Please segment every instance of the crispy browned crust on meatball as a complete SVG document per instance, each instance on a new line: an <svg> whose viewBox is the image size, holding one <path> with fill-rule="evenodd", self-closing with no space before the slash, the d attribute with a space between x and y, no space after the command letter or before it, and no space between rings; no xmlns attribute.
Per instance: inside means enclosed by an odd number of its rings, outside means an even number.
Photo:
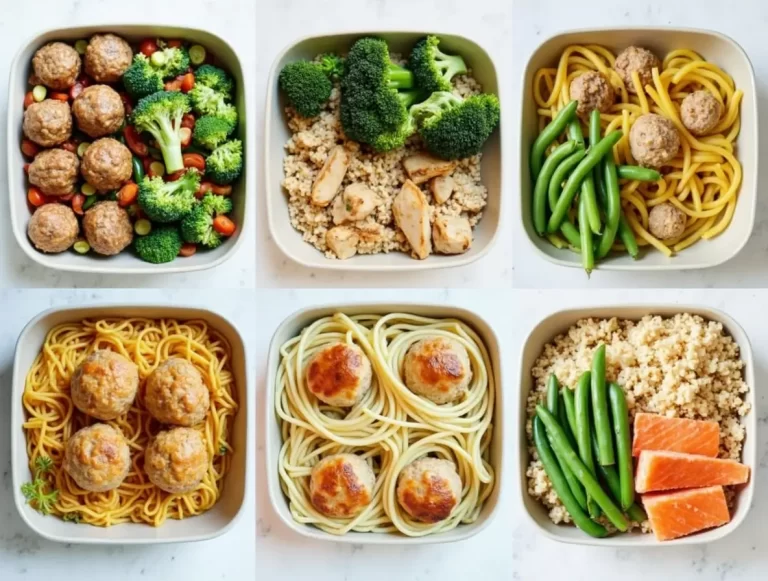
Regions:
<svg viewBox="0 0 768 581"><path fill-rule="evenodd" d="M144 401L147 408L154 418L163 423L185 426L192 426L203 421L210 407L210 395L199 371L193 364L183 358L170 358L159 365L148 378L146 383Z"/></svg>
<svg viewBox="0 0 768 581"><path fill-rule="evenodd" d="M101 137L115 133L121 126L125 118L125 110L123 102L118 93L108 85L93 85L84 89L73 102L72 111L77 122L79 129L91 137L96 138Z"/></svg>
<svg viewBox="0 0 768 581"><path fill-rule="evenodd" d="M73 210L68 206L56 203L51 203L38 207L30 219L28 226L28 235L34 246L39 250L46 253L59 253L68 250L77 239L79 232L79 225Z"/></svg>
<svg viewBox="0 0 768 581"><path fill-rule="evenodd" d="M456 400L464 393L472 377L472 373L466 349L457 341L441 337L434 337L420 340L411 346L406 355L403 363L405 384L412 391L438 404Z"/></svg>
<svg viewBox="0 0 768 581"><path fill-rule="evenodd" d="M652 68L661 68L661 61L649 50L641 47L631 46L625 49L618 55L614 64L614 68L622 79L628 92L636 95L636 91L632 79L632 72L637 71L643 87L653 82L652 73Z"/></svg>
<svg viewBox="0 0 768 581"><path fill-rule="evenodd" d="M371 502L375 476L365 460L353 454L336 454L325 458L316 464L312 471L310 482L310 499L314 508L326 516L340 518L350 518L359 515Z"/></svg>
<svg viewBox="0 0 768 581"><path fill-rule="evenodd" d="M209 464L209 458L202 435L195 429L184 427L177 427L157 434L145 451L145 470L150 481L159 488L170 493L180 494L193 491L197 488L207 472Z"/></svg>
<svg viewBox="0 0 768 581"><path fill-rule="evenodd" d="M72 117L69 104L65 102L52 99L47 99L39 103L32 103L24 113L23 126L23 131L28 139L43 147L53 147L66 141L71 137L72 129Z"/></svg>
<svg viewBox="0 0 768 581"><path fill-rule="evenodd" d="M81 71L81 57L73 47L61 42L53 42L42 47L33 55L32 63L34 75L41 83L52 89L59 90L66 90L74 85Z"/></svg>
<svg viewBox="0 0 768 581"><path fill-rule="evenodd" d="M334 405L350 406L357 402L370 388L372 377L371 364L361 349L356 345L349 345L339 342L319 350L310 361L307 368L306 377L308 389L322 401Z"/></svg>
<svg viewBox="0 0 768 581"><path fill-rule="evenodd" d="M86 211L83 221L83 228L87 240L94 251L104 255L115 255L125 249L133 240L133 228L127 211L119 206L117 202L111 201L105 201L96 204Z"/></svg>
<svg viewBox="0 0 768 581"><path fill-rule="evenodd" d="M423 523L436 523L447 519L451 514L458 503L461 492L461 482L453 463L447 460L432 458L423 458L413 462L404 468L398 477L397 492L398 501L403 509L413 518Z"/></svg>
<svg viewBox="0 0 768 581"><path fill-rule="evenodd" d="M125 40L118 36L110 33L93 35L90 40L85 53L85 71L96 81L102 83L112 83L118 81L132 62L133 54L131 47Z"/></svg>
<svg viewBox="0 0 768 581"><path fill-rule="evenodd" d="M43 150L37 155L28 168L28 177L31 184L36 186L47 195L63 196L74 193L79 175L79 159L76 154L63 149L57 149Z"/></svg>
<svg viewBox="0 0 768 581"><path fill-rule="evenodd" d="M87 356L74 372L71 381L71 397L76 407L84 413L102 420L112 420L128 412L135 399L139 385L138 368L133 362L120 354L107 350L97 350Z"/></svg>
<svg viewBox="0 0 768 581"><path fill-rule="evenodd" d="M99 191L104 192L120 188L132 175L132 155L129 149L117 140L110 138L102 138L93 142L86 150L81 163L81 172L86 181Z"/></svg>
<svg viewBox="0 0 768 581"><path fill-rule="evenodd" d="M67 442L65 449L64 469L82 489L94 492L104 492L118 487L129 473L131 465L130 450L122 432L106 424L95 424L77 431Z"/></svg>

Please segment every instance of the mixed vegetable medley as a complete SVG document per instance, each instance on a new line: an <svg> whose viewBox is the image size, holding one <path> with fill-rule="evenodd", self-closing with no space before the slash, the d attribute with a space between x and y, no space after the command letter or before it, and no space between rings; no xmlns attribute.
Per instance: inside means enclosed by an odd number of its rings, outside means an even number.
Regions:
<svg viewBox="0 0 768 581"><path fill-rule="evenodd" d="M230 73L219 67L203 46L170 39L144 39L135 50L125 39L107 32L69 44L53 41L38 50L32 60L31 90L25 95L22 152L29 161L23 166L29 178L28 201L33 213L28 225L28 236L39 252L56 253L72 249L82 254L90 252L110 256L131 248L140 259L152 263L167 263L179 256L191 256L199 249L215 249L237 229L230 217L232 185L242 174L244 157L243 142L235 137L239 112L233 103L234 83Z"/></svg>

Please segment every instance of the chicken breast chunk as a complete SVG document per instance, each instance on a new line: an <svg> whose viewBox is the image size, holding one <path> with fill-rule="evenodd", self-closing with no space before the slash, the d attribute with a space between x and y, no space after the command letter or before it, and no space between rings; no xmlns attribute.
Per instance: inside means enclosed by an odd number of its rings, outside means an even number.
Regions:
<svg viewBox="0 0 768 581"><path fill-rule="evenodd" d="M355 183L347 186L342 193L335 198L333 205L333 222L338 225L348 222L354 222L364 219L372 213L378 204L378 195L364 184L360 183Z"/></svg>
<svg viewBox="0 0 768 581"><path fill-rule="evenodd" d="M330 249L334 252L339 259L344 260L353 257L357 252L357 245L359 241L359 236L353 228L346 226L337 226L330 229L326 234L326 243Z"/></svg>
<svg viewBox="0 0 768 581"><path fill-rule="evenodd" d="M404 159L403 164L408 177L416 184L420 184L426 182L430 179L439 176L449 175L454 171L457 165L457 161L446 161L438 158L426 153L419 153Z"/></svg>
<svg viewBox="0 0 768 581"><path fill-rule="evenodd" d="M455 182L451 176L445 175L447 176L440 176L433 178L430 182L430 190L434 198L436 204L440 205L446 202L451 196L455 188Z"/></svg>
<svg viewBox="0 0 768 581"><path fill-rule="evenodd" d="M422 260L428 257L432 250L430 231L430 208L426 197L419 187L412 180L407 180L393 202L392 209L396 224L405 236L412 248L412 256Z"/></svg>
<svg viewBox="0 0 768 581"><path fill-rule="evenodd" d="M441 216L436 219L432 228L432 234L435 251L444 254L460 254L465 252L471 247L472 239L472 229L468 219L460 216Z"/></svg>
<svg viewBox="0 0 768 581"><path fill-rule="evenodd" d="M328 157L323 167L317 177L313 186L311 194L311 200L314 205L322 207L328 206L336 195L348 169L350 161L349 156L343 146L335 146L330 152Z"/></svg>

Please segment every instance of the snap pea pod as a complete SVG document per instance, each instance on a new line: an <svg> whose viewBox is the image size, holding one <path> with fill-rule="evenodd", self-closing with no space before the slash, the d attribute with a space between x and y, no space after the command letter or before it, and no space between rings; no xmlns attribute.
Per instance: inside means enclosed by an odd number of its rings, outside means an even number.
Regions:
<svg viewBox="0 0 768 581"><path fill-rule="evenodd" d="M577 227L566 219L561 226L561 232L571 246L575 249L579 251L581 250L581 246L580 233Z"/></svg>
<svg viewBox="0 0 768 581"><path fill-rule="evenodd" d="M615 383L610 383L608 387L608 396L610 403L612 422L616 440L616 446L617 466L620 479L620 504L624 510L628 510L634 502L634 484L633 465L628 411L624 392L620 386Z"/></svg>
<svg viewBox="0 0 768 581"><path fill-rule="evenodd" d="M580 481L589 495L594 499L614 526L619 530L623 532L627 530L629 524L625 516L602 488L596 478L587 468L568 442L563 429L552 414L540 404L536 406L536 415L543 423L555 453L562 457Z"/></svg>
<svg viewBox="0 0 768 581"><path fill-rule="evenodd" d="M538 179L540 172L543 168L545 152L549 145L559 137L574 116L578 105L578 101L573 100L562 109L537 137L532 147L530 161L531 177L534 184Z"/></svg>
<svg viewBox="0 0 768 581"><path fill-rule="evenodd" d="M612 154L608 154L602 162L603 178L606 189L605 203L606 227L604 232L600 239L596 253L598 258L602 258L608 255L613 246L619 227L621 212L621 202L620 191L615 163Z"/></svg>
<svg viewBox="0 0 768 581"><path fill-rule="evenodd" d="M597 144L602 138L602 133L599 110L595 109L590 114L588 127L589 129L589 138L590 144ZM601 202L605 206L604 195L604 186L602 176L602 164L600 163L594 168L592 173L596 191L602 195Z"/></svg>
<svg viewBox="0 0 768 581"><path fill-rule="evenodd" d="M595 145L591 146L586 155L570 175L556 206L549 220L547 230L552 233L557 232L569 209L582 182L603 157L607 154L621 137L623 132L617 130L612 132Z"/></svg>
<svg viewBox="0 0 768 581"><path fill-rule="evenodd" d="M537 233L542 237L546 232L546 222L547 190L553 174L559 165L579 147L575 142L569 141L558 146L547 158L542 167L534 188L533 211L533 217L534 227ZM549 232L555 234L556 230Z"/></svg>
<svg viewBox="0 0 768 581"><path fill-rule="evenodd" d="M657 171L653 169L630 165L622 165L617 167L618 177L621 179L625 179L641 181L657 181L661 178L661 174Z"/></svg>
<svg viewBox="0 0 768 581"><path fill-rule="evenodd" d="M590 432L591 428L589 414L590 405L589 398L591 375L590 371L583 373L578 382L575 395L575 418L576 428L575 435L580 458L590 473L595 474L594 462L590 445ZM593 518L599 517L599 511L592 498L588 494L587 501L588 511Z"/></svg>
<svg viewBox="0 0 768 581"><path fill-rule="evenodd" d="M588 202L586 197L582 194L579 199L578 204L578 217L580 237L581 249L582 265L587 275L590 275L595 265L592 232L590 228L588 217Z"/></svg>
<svg viewBox="0 0 768 581"><path fill-rule="evenodd" d="M583 181L581 185L581 195L586 199L587 205L587 216L589 220L589 226L593 233L600 234L601 230L601 223L600 214L597 202L595 183L590 174ZM568 133L570 139L584 146L585 144L580 120L576 118L569 123ZM550 195L550 205L553 206L552 202L552 198ZM558 195L555 200L559 197L559 190Z"/></svg>
<svg viewBox="0 0 768 581"><path fill-rule="evenodd" d="M574 497L562 472L549 442L547 433L541 419L535 417L533 421L533 428L534 444L545 471L558 497L565 507L571 518L578 528L591 536L599 538L607 536L608 532L604 527L590 519L580 506Z"/></svg>
<svg viewBox="0 0 768 581"><path fill-rule="evenodd" d="M609 489L613 498L616 502L620 502L621 492L620 478L614 466L602 466L597 464L596 468L601 479L605 482ZM627 516L634 522L641 523L647 519L647 515L639 504L636 501L626 512ZM597 441L593 434L592 440L593 452L597 453Z"/></svg>
<svg viewBox="0 0 768 581"><path fill-rule="evenodd" d="M639 255L639 249L635 235L623 212L622 212L620 216L619 229L618 233L627 251L633 259L637 259Z"/></svg>
<svg viewBox="0 0 768 581"><path fill-rule="evenodd" d="M580 147L577 151L568 157L558 165L553 174L548 187L548 198L550 210L554 210L558 199L562 190L563 183L571 172L586 155L586 150Z"/></svg>
<svg viewBox="0 0 768 581"><path fill-rule="evenodd" d="M613 465L615 461L610 419L608 411L607 392L605 377L605 344L600 344L593 355L591 378L591 396L593 417L598 446L597 461L603 465Z"/></svg>
<svg viewBox="0 0 768 581"><path fill-rule="evenodd" d="M145 174L144 170L143 161L139 157L134 155L132 158L132 165L133 179L136 184L140 184Z"/></svg>

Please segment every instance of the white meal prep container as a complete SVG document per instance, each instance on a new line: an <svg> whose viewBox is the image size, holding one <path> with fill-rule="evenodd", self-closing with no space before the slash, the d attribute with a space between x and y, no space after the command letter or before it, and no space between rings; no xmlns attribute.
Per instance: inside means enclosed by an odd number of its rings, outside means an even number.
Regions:
<svg viewBox="0 0 768 581"><path fill-rule="evenodd" d="M732 258L745 246L752 232L756 213L758 173L758 117L757 92L753 68L748 56L739 44L730 37L714 31L660 27L627 27L578 30L557 34L544 41L531 55L523 75L520 138L520 209L523 227L537 254L555 264L581 268L580 256L566 249L558 250L545 239L538 236L533 227L531 214L533 189L529 167L530 150L538 134L538 117L532 91L534 75L541 67L556 67L563 50L570 45L600 44L618 52L631 45L642 46L651 49L661 60L671 50L684 48L693 50L719 66L734 79L736 87L745 91L741 106L741 128L736 143L736 155L743 167L743 179L735 212L731 223L723 233L709 241L702 240L669 259L656 250L642 250L640 260L633 260L627 253L617 254L613 253L598 262L597 268L607 270L678 270L707 268L723 263Z"/></svg>
<svg viewBox="0 0 768 581"><path fill-rule="evenodd" d="M548 538L566 543L600 546L625 547L648 547L705 544L722 538L733 532L744 520L751 507L755 486L757 462L757 426L755 369L750 342L743 328L724 312L706 306L682 305L622 305L618 306L590 307L565 310L550 315L538 323L528 335L522 349L520 364L520 388L519 392L517 449L518 457L518 474L523 512L534 527ZM744 400L751 405L751 410L743 420L746 430L746 436L743 446L741 462L750 467L750 478L747 484L740 487L731 521L724 526L668 541L657 541L653 534L632 533L615 535L601 539L591 537L574 526L554 524L549 518L545 507L528 494L526 471L530 458L528 451L528 440L525 429L527 417L527 397L534 384L530 371L535 361L541 354L544 346L579 320L586 318L613 318L638 320L647 315L672 316L679 313L689 313L722 323L725 332L731 336L739 346L741 359L744 363L743 378L749 388Z"/></svg>
<svg viewBox="0 0 768 581"><path fill-rule="evenodd" d="M233 256L242 242L244 229L249 225L246 220L247 210L251 202L247 200L250 180L254 173L247 135L247 104L250 100L240 60L227 40L203 30L161 25L105 25L56 29L43 32L24 44L16 56L11 67L9 86L7 121L8 190L12 228L18 244L30 259L46 267L66 271L99 274L167 274L198 271L218 266ZM27 236L27 225L31 214L27 201L28 181L22 167L27 161L20 149L24 111L23 102L25 94L31 88L28 83L33 55L41 46L54 41L72 42L79 39L106 32L112 32L135 44L148 37L175 38L201 44L214 55L235 79L234 103L238 109L239 121L235 136L244 142L244 173L233 185L231 197L234 206L232 216L237 226L236 233L216 249L201 251L190 257L180 257L169 263L156 265L141 261L129 248L115 256L107 257L91 252L83 256L71 250L57 254L44 254L34 247Z"/></svg>
<svg viewBox="0 0 768 581"><path fill-rule="evenodd" d="M484 529L495 515L503 484L502 467L504 437L501 360L501 353L498 339L490 324L477 315L468 310L452 307L402 303L370 303L305 308L289 316L277 329L272 339L269 350L267 390L265 414L266 438L266 453L268 488L271 505L285 525L297 533L314 539L355 544L382 545L420 545L452 542L468 539ZM320 318L331 316L339 311L347 315L404 313L433 318L454 318L472 327L484 343L490 356L495 386L495 408L493 422L494 430L490 460L495 472L495 486L476 522L469 525L462 524L448 532L412 538L398 533L371 533L351 532L343 536L333 535L311 525L306 525L296 522L291 515L288 500L282 492L278 470L278 459L282 444L281 430L275 408L275 394L277 373L281 361L280 348L287 341L299 335L301 331Z"/></svg>
<svg viewBox="0 0 768 581"><path fill-rule="evenodd" d="M224 317L203 308L155 306L134 304L122 306L114 305L55 308L42 312L29 322L20 334L15 353L12 386L11 439L12 487L16 508L22 519L34 532L49 540L65 543L96 544L151 544L202 541L214 538L227 532L241 515L247 499L252 493L248 486L253 468L252 449L250 445L254 438L248 382L248 363L244 341L236 326ZM173 318L183 320L200 319L224 336L231 345L232 353L231 364L240 407L232 425L232 445L234 449L230 471L225 480L222 496L212 508L203 514L181 520L168 519L160 528L140 523L124 523L105 528L68 522L54 516L45 516L28 505L20 490L22 484L31 480L26 447L26 435L22 426L25 420L25 412L22 402L26 376L40 350L49 330L58 324L90 318L100 318L119 317Z"/></svg>
<svg viewBox="0 0 768 581"><path fill-rule="evenodd" d="M355 41L366 36L377 36L387 41L391 52L407 56L414 44L428 33L395 31L384 32L362 31L349 33L308 37L298 40L282 51L273 64L267 86L264 152L264 175L269 226L272 239L287 257L307 268L349 271L417 271L466 265L485 255L494 243L500 225L502 200L502 138L501 125L484 145L481 178L488 191L487 204L483 211L483 217L473 231L472 247L467 253L458 255L430 255L426 260L417 260L402 252L394 252L371 255L358 255L346 260L329 259L302 238L302 234L291 226L286 195L282 187L285 144L292 135L285 116L286 102L278 86L279 73L285 64L302 59L312 59L320 53L329 52L346 53ZM472 40L461 36L436 33L441 39L440 47L445 53L462 55L474 77L482 86L484 92L500 95L500 85L494 63L484 48Z"/></svg>

